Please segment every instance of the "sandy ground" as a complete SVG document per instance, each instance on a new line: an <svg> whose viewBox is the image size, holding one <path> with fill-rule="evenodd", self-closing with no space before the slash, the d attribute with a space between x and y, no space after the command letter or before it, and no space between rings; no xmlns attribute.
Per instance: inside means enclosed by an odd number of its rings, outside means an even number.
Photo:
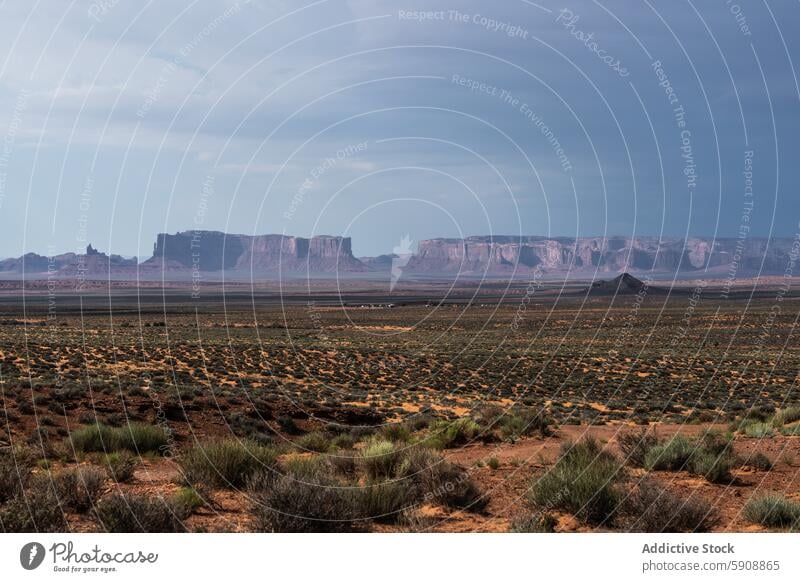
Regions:
<svg viewBox="0 0 800 582"><path fill-rule="evenodd" d="M563 426L552 437L523 439L515 443L475 444L444 452L446 459L465 467L489 498L489 504L483 513L447 510L433 506L420 507L413 526L376 525L376 531L507 532L513 518L526 512L526 493L535 477L544 473L555 461L562 445L569 440L592 436L604 443L611 450L617 453L616 437L621 426ZM713 484L686 472L650 472L649 476L684 497L697 495L712 505L720 518L716 531L759 531L764 528L747 523L740 515L742 507L750 496L768 491L775 492L800 500L798 477L800 472L794 461L800 462L800 438L778 436L768 439L735 438L735 450L742 458L755 451L761 452L776 463L770 472L747 469L734 470L735 482L727 485ZM246 494L241 491L217 491L208 496L208 504L187 520L189 530L210 531L246 531L250 529ZM132 490L168 496L178 490L178 467L173 461L165 459L147 459L138 471L132 484L118 486L124 491ZM663 437L679 433L692 436L710 427L695 425L661 425L657 433ZM559 515L558 531L591 531L570 515ZM94 527L90 521L75 520L73 524L74 529L86 531ZM633 482L645 475L645 470L628 469L628 479ZM499 461L499 466L493 470L484 463L493 456Z"/></svg>

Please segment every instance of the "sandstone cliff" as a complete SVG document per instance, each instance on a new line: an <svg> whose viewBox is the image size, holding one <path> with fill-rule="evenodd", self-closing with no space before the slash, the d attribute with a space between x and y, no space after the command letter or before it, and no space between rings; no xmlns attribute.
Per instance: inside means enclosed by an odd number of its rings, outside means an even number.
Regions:
<svg viewBox="0 0 800 582"><path fill-rule="evenodd" d="M309 238L279 235L252 235L230 234L214 231L187 231L174 234L159 234L154 245L153 257L141 265L146 269L163 266L167 269L197 269L201 271L219 271L318 272L329 273L366 271L366 267L352 255L351 238L332 236L317 236Z"/></svg>
<svg viewBox="0 0 800 582"><path fill-rule="evenodd" d="M711 238L599 237L563 238L496 236L474 236L463 239L432 239L420 241L416 253L402 267L402 274L494 276L525 275L535 272L556 277L570 275L591 277L596 273L614 273L631 272L661 274L683 273L689 275L720 277L731 273L740 278L755 275L783 275L791 263L794 238L758 239ZM0 272L14 276L23 273L39 277L49 275L61 277L92 276L99 278L108 275L129 280L173 274L179 278L188 276L192 271L237 273L241 275L283 273L322 275L361 273L377 277L387 276L394 264L395 255L354 258L350 238L334 236L299 237L280 235L246 235L209 231L187 231L174 234L159 234L154 245L153 257L138 265L136 259L100 253L89 244L85 254L65 253L50 257L29 253L20 258L0 260Z"/></svg>
<svg viewBox="0 0 800 582"><path fill-rule="evenodd" d="M793 240L788 238L759 239L709 238L668 238L659 240L655 237L607 237L557 238L498 236L475 237L463 239L433 239L420 241L418 249L406 268L407 272L434 273L447 273L498 274L539 270L546 273L647 271L664 272L708 271L718 273L734 268L739 276L749 273L782 274L789 262Z"/></svg>

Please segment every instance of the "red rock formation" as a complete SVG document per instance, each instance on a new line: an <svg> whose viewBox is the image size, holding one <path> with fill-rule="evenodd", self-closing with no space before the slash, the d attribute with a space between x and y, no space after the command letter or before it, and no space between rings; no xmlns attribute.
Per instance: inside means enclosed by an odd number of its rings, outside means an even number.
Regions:
<svg viewBox="0 0 800 582"><path fill-rule="evenodd" d="M155 243L153 258L141 265L146 268L167 263L169 269L180 267L208 272L216 271L293 272L342 272L363 271L367 268L352 255L351 238L331 236L319 236L308 238L279 235L251 235L229 234L213 231L188 231L175 234L159 234Z"/></svg>
<svg viewBox="0 0 800 582"><path fill-rule="evenodd" d="M761 239L707 238L692 238L688 239L645 237L606 237L562 238L496 236L477 237L462 239L433 239L420 241L418 250L406 268L406 272L433 273L498 274L523 273L538 269L551 274L634 271L674 272L709 271L719 273L735 267L740 276L760 272L764 274L781 274L789 262L793 240L786 238Z"/></svg>

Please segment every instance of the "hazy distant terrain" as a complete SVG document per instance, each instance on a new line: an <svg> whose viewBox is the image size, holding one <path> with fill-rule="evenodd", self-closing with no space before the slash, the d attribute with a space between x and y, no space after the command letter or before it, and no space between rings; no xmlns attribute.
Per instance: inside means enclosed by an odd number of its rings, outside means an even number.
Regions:
<svg viewBox="0 0 800 582"><path fill-rule="evenodd" d="M152 257L144 261L100 252L89 245L85 254L65 253L49 257L31 253L20 257L0 261L0 273L9 279L17 276L92 277L106 276L119 280L153 279L184 279L200 273L218 273L234 278L274 278L279 275L323 276L384 275L394 277L419 275L451 279L455 276L484 277L591 277L626 271L661 277L672 275L705 278L792 275L800 248L800 242L790 238L758 238L740 239L625 237L548 238L537 236L475 236L462 239L424 239L404 256L393 254L355 258L350 237L318 236L307 238L284 235L246 235L207 231L188 231L174 234L160 234L154 244Z"/></svg>

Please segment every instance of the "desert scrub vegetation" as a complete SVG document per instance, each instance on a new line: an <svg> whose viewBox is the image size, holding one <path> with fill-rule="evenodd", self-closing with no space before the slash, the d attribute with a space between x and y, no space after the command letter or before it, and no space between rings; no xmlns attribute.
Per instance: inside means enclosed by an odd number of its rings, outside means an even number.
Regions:
<svg viewBox="0 0 800 582"><path fill-rule="evenodd" d="M470 418L463 418L452 421L438 421L430 426L430 433L423 441L425 445L435 449L443 449L452 448L464 445L477 439L483 433L480 425Z"/></svg>
<svg viewBox="0 0 800 582"><path fill-rule="evenodd" d="M708 432L698 439L690 440L680 435L650 445L644 456L644 467L650 470L677 471L686 470L693 474L700 476L713 483L725 483L733 481L730 471L736 464L731 438L723 436L713 432Z"/></svg>
<svg viewBox="0 0 800 582"><path fill-rule="evenodd" d="M35 456L31 450L19 446L15 446L4 450L0 450L0 504L14 497L24 489L30 477L30 473L35 463Z"/></svg>
<svg viewBox="0 0 800 582"><path fill-rule="evenodd" d="M627 496L622 507L624 530L635 532L658 533L697 532L708 532L717 522L717 518L711 506L700 498L693 496L686 498L679 496L653 480L643 479Z"/></svg>
<svg viewBox="0 0 800 582"><path fill-rule="evenodd" d="M526 436L537 435L541 437L546 437L552 435L552 420L545 414L543 410L537 410L530 408L517 408L511 410L501 418L499 423L500 433L503 440L515 441L521 437Z"/></svg>
<svg viewBox="0 0 800 582"><path fill-rule="evenodd" d="M390 441L378 439L371 439L366 444L363 450L360 460L360 464L368 478L375 480L383 478L389 478L394 474L405 455L403 448Z"/></svg>
<svg viewBox="0 0 800 582"><path fill-rule="evenodd" d="M729 455L726 455L703 452L694 455L691 461L691 473L701 476L711 483L729 483L733 481L731 470L735 464L734 458Z"/></svg>
<svg viewBox="0 0 800 582"><path fill-rule="evenodd" d="M743 509L743 517L749 521L766 527L778 529L797 528L800 524L800 503L777 494L766 494L755 497L750 497Z"/></svg>
<svg viewBox="0 0 800 582"><path fill-rule="evenodd" d="M623 456L623 461L634 467L642 468L645 467L647 453L653 448L658 445L660 441L655 431L651 431L644 427L637 431L629 431L621 432L617 437L618 445Z"/></svg>
<svg viewBox="0 0 800 582"><path fill-rule="evenodd" d="M742 460L742 465L756 470L767 471L771 470L774 466L773 461L768 457L762 453L758 452L755 452Z"/></svg>
<svg viewBox="0 0 800 582"><path fill-rule="evenodd" d="M0 529L6 533L59 532L66 531L67 526L63 511L56 492L49 477L45 475L30 475L26 480L25 490L20 490L4 504L0 505Z"/></svg>
<svg viewBox="0 0 800 582"><path fill-rule="evenodd" d="M299 438L295 443L296 447L303 451L307 451L321 453L327 452L331 447L331 441L326 435L320 432L311 432Z"/></svg>
<svg viewBox="0 0 800 582"><path fill-rule="evenodd" d="M455 447L477 440L484 442L491 442L502 440L513 442L522 437L536 435L544 437L552 435L553 421L543 410L519 405L506 409L496 405L487 405L478 408L468 417L452 421L439 421L431 425L431 436L428 443L430 447L439 449Z"/></svg>
<svg viewBox="0 0 800 582"><path fill-rule="evenodd" d="M230 438L214 440L197 444L181 455L178 460L184 479L188 484L216 488L237 488L245 486L249 478L256 473L275 469L277 454L274 449L252 442Z"/></svg>
<svg viewBox="0 0 800 582"><path fill-rule="evenodd" d="M142 494L127 494L115 493L104 497L99 501L95 509L97 519L104 530L110 533L174 533L186 531L183 521L190 514L190 510L180 498L164 498Z"/></svg>
<svg viewBox="0 0 800 582"><path fill-rule="evenodd" d="M117 427L96 423L73 431L68 438L74 450L80 453L86 453L99 452L108 453L125 450L133 453L140 454L151 452L162 452L168 441L168 436L164 428L157 426L135 423Z"/></svg>
<svg viewBox="0 0 800 582"><path fill-rule="evenodd" d="M467 470L444 459L438 454L431 450L419 447L413 447L405 451L403 458L397 469L396 477L409 482L417 502L479 512L484 509L488 501L470 476Z"/></svg>
<svg viewBox="0 0 800 582"><path fill-rule="evenodd" d="M181 512L187 515L189 515L205 504L202 496L194 487L182 487L175 495L174 502Z"/></svg>
<svg viewBox="0 0 800 582"><path fill-rule="evenodd" d="M351 498L352 493L334 479L324 474L305 476L304 480L300 480L291 475L277 475L266 472L260 472L250 478L247 488L254 529L261 532L331 532L352 531L359 528L354 504Z"/></svg>
<svg viewBox="0 0 800 582"><path fill-rule="evenodd" d="M51 532L64 531L66 527L63 510L50 473L33 473L36 463L36 456L32 450L21 447L12 447L0 452L0 529L4 532Z"/></svg>
<svg viewBox="0 0 800 582"><path fill-rule="evenodd" d="M600 444L591 437L575 443L568 443L563 446L560 456L553 467L533 484L530 498L534 506L541 510L562 509L591 524L607 524L613 519L622 497L619 482L622 476L622 466L610 452L603 450Z"/></svg>
<svg viewBox="0 0 800 582"><path fill-rule="evenodd" d="M790 407L785 409L781 409L775 416L775 424L782 426L792 424L800 421L800 407Z"/></svg>
<svg viewBox="0 0 800 582"><path fill-rule="evenodd" d="M342 457L346 462L338 462L336 456L305 456L291 455L281 458L277 471L256 473L248 480L247 491L256 531L303 532L355 531L367 529L371 522L396 523L408 517L421 503L478 511L484 508L486 501L466 470L446 461L436 451L420 446L400 447L391 442L374 437L368 440L363 451Z"/></svg>
<svg viewBox="0 0 800 582"><path fill-rule="evenodd" d="M74 468L63 469L52 474L52 484L61 505L80 513L85 513L93 507L103 492L107 473L98 467L91 465L82 465Z"/></svg>
<svg viewBox="0 0 800 582"><path fill-rule="evenodd" d="M650 470L679 471L688 468L689 462L696 447L690 440L680 435L677 435L667 440L661 441L649 448L645 455L645 460L644 467Z"/></svg>
<svg viewBox="0 0 800 582"><path fill-rule="evenodd" d="M351 493L354 497L354 515L359 518L382 522L396 522L404 511L410 509L415 503L415 497L408 482L401 480L389 481L367 482L362 486L352 489Z"/></svg>
<svg viewBox="0 0 800 582"><path fill-rule="evenodd" d="M745 423L739 430L746 436L752 438L768 438L774 436L774 425L770 422L753 421Z"/></svg>
<svg viewBox="0 0 800 582"><path fill-rule="evenodd" d="M138 462L137 458L126 450L105 455L101 458L101 463L107 471L109 478L118 483L129 483L133 478Z"/></svg>
<svg viewBox="0 0 800 582"><path fill-rule="evenodd" d="M763 407L751 409L743 416L734 421L731 425L731 429L742 435L752 438L772 438L777 432L786 436L795 436L800 435L800 406L781 409L777 411L771 407Z"/></svg>
<svg viewBox="0 0 800 582"><path fill-rule="evenodd" d="M409 441L412 433L411 428L406 423L396 422L386 425L381 431L381 436L385 439L394 442L401 443L405 443Z"/></svg>

